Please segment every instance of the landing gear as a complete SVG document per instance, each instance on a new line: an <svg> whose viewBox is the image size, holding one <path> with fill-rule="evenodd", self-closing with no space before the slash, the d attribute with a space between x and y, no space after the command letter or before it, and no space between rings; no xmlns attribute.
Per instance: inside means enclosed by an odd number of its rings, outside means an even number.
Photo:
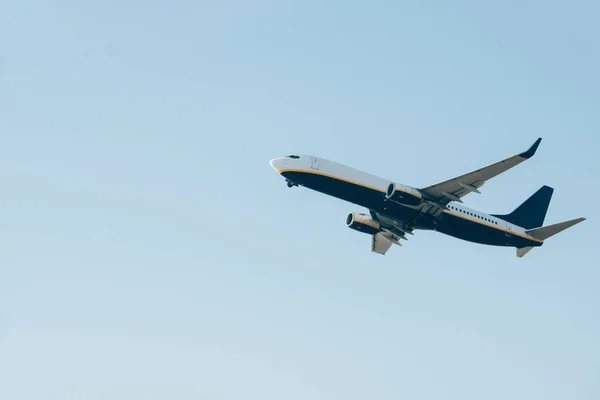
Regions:
<svg viewBox="0 0 600 400"><path fill-rule="evenodd" d="M287 185L290 189L291 188L295 186L298 186L298 184L288 179L286 179Z"/></svg>

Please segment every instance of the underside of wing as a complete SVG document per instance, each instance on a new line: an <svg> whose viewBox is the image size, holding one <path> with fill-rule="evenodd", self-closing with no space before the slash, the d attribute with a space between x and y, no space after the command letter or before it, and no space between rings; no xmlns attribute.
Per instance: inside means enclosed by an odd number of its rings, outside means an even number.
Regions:
<svg viewBox="0 0 600 400"><path fill-rule="evenodd" d="M393 244L401 246L400 240L407 240L406 234L412 235L412 228L406 223L378 213L370 211L372 218L378 222L381 230L376 234L372 235L372 252L384 255Z"/></svg>
<svg viewBox="0 0 600 400"><path fill-rule="evenodd" d="M394 243L390 240L381 232L372 236L372 251L378 254L385 255L386 253Z"/></svg>
<svg viewBox="0 0 600 400"><path fill-rule="evenodd" d="M480 193L479 189L487 181L497 176L530 158L534 155L542 139L538 138L534 144L526 151L524 152L474 171L425 188L420 189L421 193L431 202L425 205L421 211L431 213L439 213L445 205L452 201L462 202L461 198L472 192Z"/></svg>

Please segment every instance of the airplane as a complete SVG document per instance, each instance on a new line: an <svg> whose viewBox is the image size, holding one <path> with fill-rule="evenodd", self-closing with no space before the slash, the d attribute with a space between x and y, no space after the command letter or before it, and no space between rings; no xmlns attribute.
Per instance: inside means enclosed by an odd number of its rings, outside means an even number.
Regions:
<svg viewBox="0 0 600 400"><path fill-rule="evenodd" d="M585 220L580 218L545 226L543 225L554 189L545 185L509 214L489 214L464 206L462 198L471 193L481 193L479 189L489 180L533 157L543 138L538 138L532 146L526 151L468 173L427 187L417 188L395 182L319 157L307 155L290 155L273 159L269 163L286 181L289 188L301 186L367 208L369 213L350 212L345 219L347 227L371 236L371 251L384 256L393 244L402 246L401 242L418 230L434 231L463 240L484 245L512 247L516 248L516 255L520 258L536 247L541 247L546 239Z"/></svg>

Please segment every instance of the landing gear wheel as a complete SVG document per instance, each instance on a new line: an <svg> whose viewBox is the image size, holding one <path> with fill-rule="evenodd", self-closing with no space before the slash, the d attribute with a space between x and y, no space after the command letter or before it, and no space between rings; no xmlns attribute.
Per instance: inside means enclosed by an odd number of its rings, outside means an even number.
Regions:
<svg viewBox="0 0 600 400"><path fill-rule="evenodd" d="M295 186L298 186L298 184L290 180L287 180L287 185L290 189L291 188Z"/></svg>

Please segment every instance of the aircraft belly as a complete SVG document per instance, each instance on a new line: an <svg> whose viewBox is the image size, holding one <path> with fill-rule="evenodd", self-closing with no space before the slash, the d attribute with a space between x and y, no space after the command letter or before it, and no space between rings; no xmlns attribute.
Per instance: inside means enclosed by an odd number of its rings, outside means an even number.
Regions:
<svg viewBox="0 0 600 400"><path fill-rule="evenodd" d="M480 244L499 246L517 247L540 246L541 244L507 231L464 219L444 212L436 222L436 230L440 232L456 238Z"/></svg>
<svg viewBox="0 0 600 400"><path fill-rule="evenodd" d="M458 217L444 213L440 216L436 222L436 230L440 232L456 238L476 243L497 246L513 246L511 238L507 236L504 231Z"/></svg>
<svg viewBox="0 0 600 400"><path fill-rule="evenodd" d="M287 172L282 174L287 178L301 185L316 191L344 200L367 207L371 207L383 201L385 197L384 193L349 182L337 179L324 175L306 172Z"/></svg>
<svg viewBox="0 0 600 400"><path fill-rule="evenodd" d="M389 202L385 200L385 190L374 187L363 185L359 182L351 182L326 175L307 172L302 172L293 171L282 173L285 177L305 187L352 203L389 216L399 220L406 221L415 219L420 213L416 210L401 205L393 202Z"/></svg>

